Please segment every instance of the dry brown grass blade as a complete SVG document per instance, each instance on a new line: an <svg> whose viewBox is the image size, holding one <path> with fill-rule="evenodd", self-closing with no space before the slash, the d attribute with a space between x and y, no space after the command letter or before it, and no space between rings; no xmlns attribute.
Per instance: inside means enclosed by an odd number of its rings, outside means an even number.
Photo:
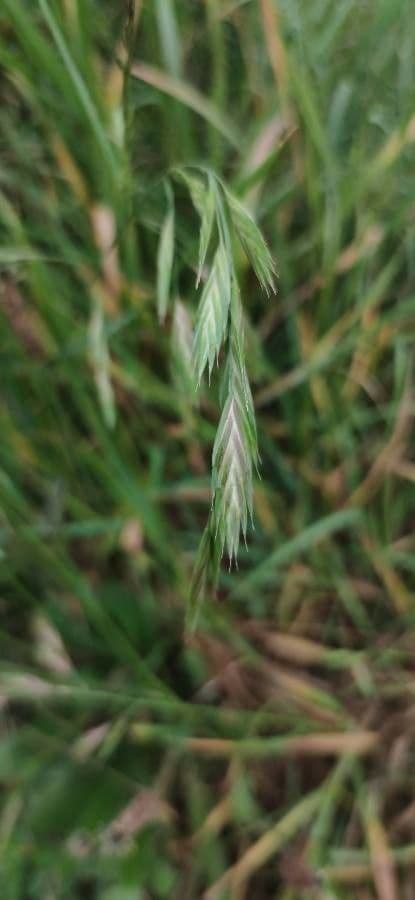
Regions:
<svg viewBox="0 0 415 900"><path fill-rule="evenodd" d="M315 294L326 285L326 278L319 272L310 280L302 284L290 295L280 303L275 305L269 309L263 319L259 329L260 337L267 338L282 319L291 314L304 303L312 299ZM344 274L353 268L365 257L376 250L385 235L383 229L377 225L370 225L359 238L351 242L339 255L334 266L335 274Z"/></svg>
<svg viewBox="0 0 415 900"><path fill-rule="evenodd" d="M190 84L174 77L158 68L140 61L134 63L131 68L131 75L167 95L182 103L203 118L226 138L228 142L239 149L241 137L235 126L231 122L229 117L225 117L206 97Z"/></svg>
<svg viewBox="0 0 415 900"><path fill-rule="evenodd" d="M260 669L270 685L269 698L271 702L274 698L278 701L279 696L286 697L290 703L293 703L318 722L330 727L339 728L344 724L344 713L331 709L321 703L321 695L318 691L318 687L307 674L298 674L276 665L264 662Z"/></svg>
<svg viewBox="0 0 415 900"><path fill-rule="evenodd" d="M371 171L372 177L376 177L384 170L394 163L404 149L410 144L415 142L415 114L411 118L404 129L395 130L386 141L371 165Z"/></svg>
<svg viewBox="0 0 415 900"><path fill-rule="evenodd" d="M348 506L365 504L381 485L386 474L396 466L405 454L410 436L414 414L414 399L412 387L408 378L406 387L399 407L394 429L389 439L376 458L364 480L356 489L349 498L347 502Z"/></svg>
<svg viewBox="0 0 415 900"><path fill-rule="evenodd" d="M313 353L307 361L297 366L262 389L255 396L255 406L261 407L276 399L303 382L311 376L313 367L318 368L331 353L340 339L355 322L357 315L356 311L346 313L323 335L315 346Z"/></svg>
<svg viewBox="0 0 415 900"><path fill-rule="evenodd" d="M309 639L281 632L269 631L265 631L261 637L268 651L293 663L303 666L322 665L327 656L328 648L325 646Z"/></svg>
<svg viewBox="0 0 415 900"><path fill-rule="evenodd" d="M110 722L106 721L92 727L78 737L72 747L72 753L74 758L83 762L95 753L102 744L106 737L111 726Z"/></svg>
<svg viewBox="0 0 415 900"><path fill-rule="evenodd" d="M368 536L364 536L362 540L364 546L374 568L378 576L384 585L392 601L394 608L398 614L404 614L413 608L414 596L408 589L396 571L385 558L382 549L375 546Z"/></svg>
<svg viewBox="0 0 415 900"><path fill-rule="evenodd" d="M305 363L311 360L315 351L316 339L315 330L311 318L303 311L298 313L297 319L300 344L303 359ZM327 383L319 374L310 377L310 389L316 409L321 413L326 412L330 405L330 394Z"/></svg>
<svg viewBox="0 0 415 900"><path fill-rule="evenodd" d="M368 818L366 826L367 838L370 852L373 875L373 879L378 893L379 900L399 900L399 895L393 859L390 849L385 829L380 819L373 812Z"/></svg>
<svg viewBox="0 0 415 900"><path fill-rule="evenodd" d="M330 865L324 868L323 873L325 878L330 883L336 883L346 885L356 885L371 880L371 866L369 862L363 862L357 863Z"/></svg>
<svg viewBox="0 0 415 900"><path fill-rule="evenodd" d="M90 200L89 191L83 175L69 150L60 135L54 134L51 144L52 149L59 167L63 175L70 186L74 195L80 204L86 208L89 204Z"/></svg>
<svg viewBox="0 0 415 900"><path fill-rule="evenodd" d="M116 841L123 841L127 840L136 834L143 828L150 823L159 822L169 823L173 817L173 810L162 799L157 791L151 789L140 790L136 795L108 826L107 831L107 836Z"/></svg>
<svg viewBox="0 0 415 900"><path fill-rule="evenodd" d="M367 755L373 752L378 744L378 736L376 732L362 730L350 732L324 732L284 738L277 745L271 740L263 739L241 742L228 739L197 737L188 738L184 745L186 749L207 756L227 758L238 755L256 757L262 757L279 755L283 757L298 756L341 756L345 754Z"/></svg>
<svg viewBox="0 0 415 900"><path fill-rule="evenodd" d="M287 59L287 54L283 38L279 10L276 0L260 0L263 29L269 60L279 92L284 120L288 123L289 129L293 136L292 146L294 167L297 179L301 179L304 168L299 151L299 134L297 116L289 95L289 83Z"/></svg>
<svg viewBox="0 0 415 900"><path fill-rule="evenodd" d="M192 841L193 844L198 844L221 832L231 819L232 815L232 805L230 797L227 795L219 801L216 805L210 812L198 830L193 836Z"/></svg>
<svg viewBox="0 0 415 900"><path fill-rule="evenodd" d="M375 883L379 900L398 900L399 896L396 879L394 862L385 830L383 825L376 813L374 804L370 803L370 807L366 819L366 833L369 850L374 883Z"/></svg>
<svg viewBox="0 0 415 900"><path fill-rule="evenodd" d="M313 734L287 739L287 744L284 748L284 753L295 755L325 756L330 755L341 756L348 754L365 755L374 751L378 745L378 736L376 732L363 730L354 732Z"/></svg>
<svg viewBox="0 0 415 900"><path fill-rule="evenodd" d="M356 851L356 858L347 863L336 863L328 865L322 870L322 874L328 882L336 883L346 885L355 885L373 880L373 873L372 862L364 852ZM404 869L413 867L415 863L415 844L410 844L394 849L390 849L390 853L394 868L398 867ZM401 900L401 894L397 893L398 900Z"/></svg>
<svg viewBox="0 0 415 900"><path fill-rule="evenodd" d="M113 299L115 308L117 308L117 299L122 287L122 276L120 270L118 257L116 225L114 213L111 209L101 204L95 204L90 209L90 217L93 236L97 248L100 254L103 276L105 285Z"/></svg>
<svg viewBox="0 0 415 900"><path fill-rule="evenodd" d="M294 807L271 829L262 835L231 868L227 870L215 884L211 886L204 896L204 900L219 900L225 888L237 889L240 885L246 883L251 877L256 872L296 834L309 820L317 809L320 801L320 795L317 791L310 794L302 800Z"/></svg>
<svg viewBox="0 0 415 900"><path fill-rule="evenodd" d="M415 483L415 465L413 462L406 460L399 460L391 464L391 471L396 475L402 478L411 482L411 483Z"/></svg>
<svg viewBox="0 0 415 900"><path fill-rule="evenodd" d="M374 328L379 314L375 307L364 310L362 317L362 327L359 336L356 349L353 356L348 376L344 383L343 394L350 401L355 397L360 388L364 388L369 395L376 401L379 397L380 391L378 385L374 386L370 374L383 350L388 346L394 335L394 329L388 325L384 325L378 329L374 339Z"/></svg>
<svg viewBox="0 0 415 900"><path fill-rule="evenodd" d="M394 835L406 832L415 833L415 800L412 800L408 806L397 814L390 824L390 831Z"/></svg>
<svg viewBox="0 0 415 900"><path fill-rule="evenodd" d="M256 138L245 160L241 174L244 177L249 177L249 174L260 168L270 155L283 141L283 139L287 140L290 135L287 135L287 124L279 112L271 118L261 130L259 134Z"/></svg>
<svg viewBox="0 0 415 900"><path fill-rule="evenodd" d="M15 282L11 277L3 276L0 282L0 309L14 333L23 346L28 355L40 359L47 357L53 348L53 340L48 333L44 322Z"/></svg>
<svg viewBox="0 0 415 900"><path fill-rule="evenodd" d="M282 97L286 103L288 85L287 72L286 52L281 32L280 21L277 3L270 0L260 0L263 25L263 30L270 62L274 74L275 80L281 93Z"/></svg>
<svg viewBox="0 0 415 900"><path fill-rule="evenodd" d="M59 633L50 620L42 614L38 614L34 616L33 625L34 651L34 657L38 664L53 674L60 676L65 676L70 674L73 670L73 665Z"/></svg>

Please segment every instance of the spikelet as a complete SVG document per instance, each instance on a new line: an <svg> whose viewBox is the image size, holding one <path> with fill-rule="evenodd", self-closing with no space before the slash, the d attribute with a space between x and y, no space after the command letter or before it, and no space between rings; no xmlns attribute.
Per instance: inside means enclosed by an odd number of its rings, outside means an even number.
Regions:
<svg viewBox="0 0 415 900"><path fill-rule="evenodd" d="M211 271L203 290L198 310L194 340L194 364L198 384L207 365L210 377L216 357L217 358L226 334L231 294L231 274L228 258L224 244L221 240L216 251Z"/></svg>
<svg viewBox="0 0 415 900"><path fill-rule="evenodd" d="M232 220L244 250L250 262L263 289L269 294L269 290L276 293L275 280L276 273L274 263L266 243L259 229L250 213L227 188L225 192Z"/></svg>
<svg viewBox="0 0 415 900"><path fill-rule="evenodd" d="M236 560L239 546L240 534L246 539L248 519L252 519L253 507L253 468L257 465L258 457L257 438L253 402L243 356L243 342L242 313L237 285L234 283L228 356L225 374L225 401L215 440L212 457L213 512L216 530L222 554L226 548L230 562Z"/></svg>
<svg viewBox="0 0 415 900"><path fill-rule="evenodd" d="M239 239L263 289L275 292L275 270L274 263L264 239L252 216L222 182L210 172L200 171L196 174L185 168L174 171L186 184L200 221L197 285L204 276L204 283L198 306L192 353L192 362L195 379L198 385L206 369L210 378L215 363L224 347L225 365L221 390L222 408L212 454L212 503L209 518L200 546L194 569L188 609L187 626L194 629L205 594L215 587L221 556L226 552L231 564L237 557L241 535L246 539L248 525L253 513L253 475L259 459L254 407L246 368L243 315L233 253L233 237ZM189 367L189 331L185 347L180 345L179 334L184 327L183 308L176 303L173 329L176 333L176 354L183 355L183 364ZM163 242L167 247L166 255L169 260L169 236L172 232L171 220L166 219ZM207 276L205 270L209 255L212 259ZM162 291L162 309L166 293L165 287ZM212 256L209 248L214 244Z"/></svg>

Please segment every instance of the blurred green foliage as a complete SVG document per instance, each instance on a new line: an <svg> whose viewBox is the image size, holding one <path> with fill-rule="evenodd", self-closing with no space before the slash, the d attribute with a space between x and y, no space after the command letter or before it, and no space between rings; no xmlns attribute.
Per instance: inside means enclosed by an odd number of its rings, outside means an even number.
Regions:
<svg viewBox="0 0 415 900"><path fill-rule="evenodd" d="M1 573L0 883L3 900L132 900L194 898L397 900L412 894L415 868L413 801L414 742L413 701L415 463L412 446L415 308L414 56L415 22L411 0L313 0L130 0L3 0L0 10L0 301L1 373L0 509ZM266 236L279 270L278 298L265 298L241 249L237 260L248 320L247 354L257 416L261 466L255 486L255 526L235 570L222 569L217 597L210 597L194 637L183 639L185 605L196 550L209 508L210 459L218 416L216 375L195 402L171 345L171 313L161 325L157 315L157 248L166 210L165 177L172 167L194 163L213 168L252 211ZM172 291L192 319L197 303L198 223L186 193L177 187Z"/></svg>

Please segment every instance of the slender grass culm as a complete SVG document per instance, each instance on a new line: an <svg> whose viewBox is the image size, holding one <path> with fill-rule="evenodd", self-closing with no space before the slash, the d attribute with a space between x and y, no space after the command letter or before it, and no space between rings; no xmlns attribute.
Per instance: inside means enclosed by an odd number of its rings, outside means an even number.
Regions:
<svg viewBox="0 0 415 900"><path fill-rule="evenodd" d="M187 628L193 629L208 588L216 585L220 560L226 551L231 565L237 557L241 533L245 540L248 524L253 514L253 473L259 458L254 406L246 367L243 312L234 255L235 237L239 240L256 274L261 286L266 292L275 291L275 266L265 241L252 216L216 175L209 171L182 168L175 173L187 186L194 206L200 218L200 232L197 283L199 287L209 257L208 271L200 297L193 340L192 358L194 378L197 387L207 369L209 380L223 350L224 361L221 389L221 412L212 454L211 509L194 568L187 613ZM168 189L169 208L161 229L158 258L158 304L160 319L165 319L174 253L174 215L171 188Z"/></svg>

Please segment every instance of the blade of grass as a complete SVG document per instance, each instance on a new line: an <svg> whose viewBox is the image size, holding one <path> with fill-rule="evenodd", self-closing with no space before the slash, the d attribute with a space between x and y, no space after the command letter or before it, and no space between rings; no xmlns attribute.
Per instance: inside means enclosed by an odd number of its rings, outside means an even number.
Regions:
<svg viewBox="0 0 415 900"><path fill-rule="evenodd" d="M83 108L99 147L110 168L113 177L116 178L117 170L115 155L99 115L81 75L72 58L63 35L49 5L48 0L38 0L40 8L47 23L57 48L66 68L80 103Z"/></svg>
<svg viewBox="0 0 415 900"><path fill-rule="evenodd" d="M321 542L326 540L339 531L357 526L361 520L361 511L349 509L332 513L307 527L293 538L279 545L267 559L246 576L240 579L233 592L233 596L237 597L249 594L253 588L263 587L271 582L280 568L289 563Z"/></svg>
<svg viewBox="0 0 415 900"><path fill-rule="evenodd" d="M155 67L143 62L136 62L132 65L131 72L132 76L179 101L196 113L220 133L234 148L240 148L242 141L242 137L228 116L224 116L207 98L191 85Z"/></svg>

